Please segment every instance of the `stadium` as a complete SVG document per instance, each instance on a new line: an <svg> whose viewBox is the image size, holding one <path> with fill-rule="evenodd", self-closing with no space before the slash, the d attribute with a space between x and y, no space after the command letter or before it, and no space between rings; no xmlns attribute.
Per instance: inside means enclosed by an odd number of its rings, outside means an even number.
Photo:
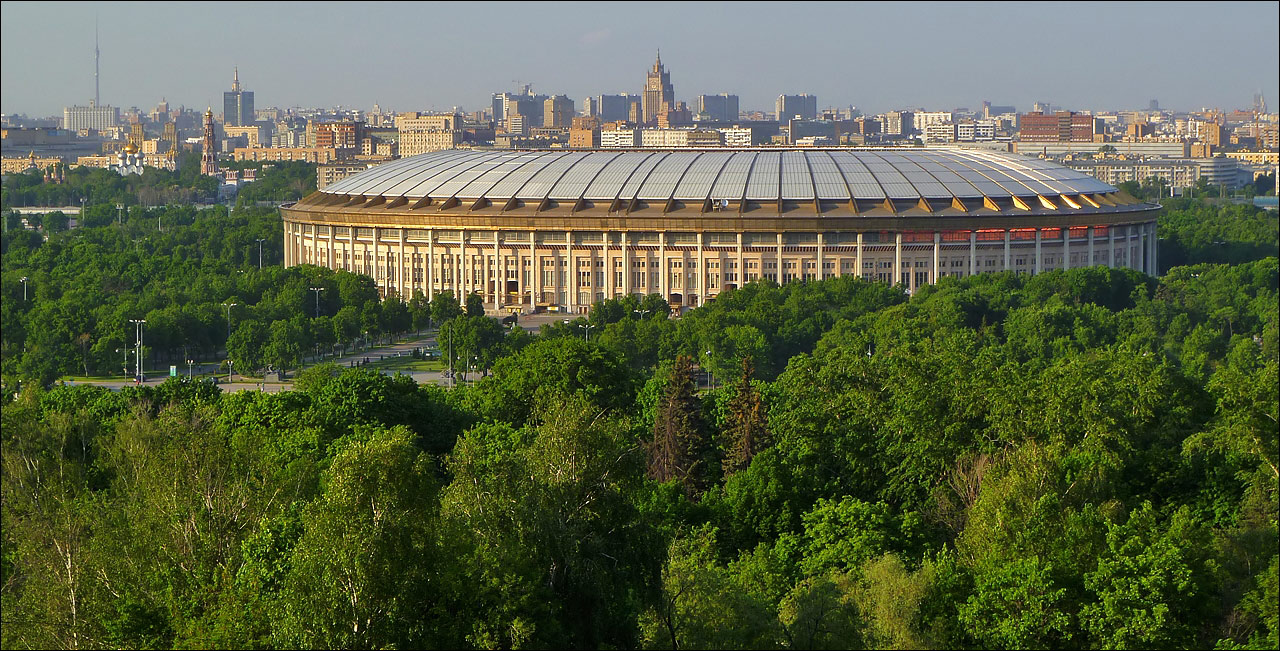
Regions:
<svg viewBox="0 0 1280 651"><path fill-rule="evenodd" d="M908 292L944 277L1011 270L1025 273L1092 265L1132 268L1154 274L1157 268L1156 217L1159 206L1137 200L1107 184L1054 163L1005 153L958 149L767 149L683 150L447 150L401 159L352 175L281 209L285 227L285 265L310 264L368 274L384 293L481 295L489 307L502 310L585 312L594 301L623 295L660 293L676 308L697 306L742 283L765 278L781 283L848 275L901 284Z"/></svg>

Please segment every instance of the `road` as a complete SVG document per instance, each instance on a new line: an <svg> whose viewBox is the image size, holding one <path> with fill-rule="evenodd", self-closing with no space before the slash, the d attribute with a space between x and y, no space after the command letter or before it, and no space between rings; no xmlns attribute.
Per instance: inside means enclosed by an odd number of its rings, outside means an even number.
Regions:
<svg viewBox="0 0 1280 651"><path fill-rule="evenodd" d="M332 362L344 368L366 359L375 360L388 357L411 355L414 348L437 348L435 332L430 332L422 337L372 349L356 351L336 358L327 358L322 362ZM292 389L292 382L269 382L236 381L226 385L226 375L218 376L220 388L227 393L249 390L273 393ZM443 371L410 371L380 370L386 376L407 375L420 384L435 384L446 387L450 384ZM553 314L540 314L519 317L519 325L528 332L536 334L542 325L577 317L577 315ZM75 383L107 387L114 390L134 385L133 381L86 380ZM169 378L158 371L144 383L149 386L156 386ZM474 380L479 376L470 373L467 379Z"/></svg>

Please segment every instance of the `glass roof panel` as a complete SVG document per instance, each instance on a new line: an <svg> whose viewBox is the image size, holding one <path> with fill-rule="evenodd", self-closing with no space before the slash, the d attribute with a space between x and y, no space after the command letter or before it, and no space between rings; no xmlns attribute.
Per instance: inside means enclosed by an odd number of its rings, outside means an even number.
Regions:
<svg viewBox="0 0 1280 651"><path fill-rule="evenodd" d="M655 201L665 201L670 198L677 185L695 159L697 155L689 152L679 152L666 157L655 167L642 184L636 194L637 198Z"/></svg>
<svg viewBox="0 0 1280 651"><path fill-rule="evenodd" d="M582 196L587 199L599 201L615 199L621 187L639 165L654 155L649 152L626 152L619 155L611 161L589 185Z"/></svg>
<svg viewBox="0 0 1280 651"><path fill-rule="evenodd" d="M325 192L337 194L387 194L387 189L394 187L401 181L407 178L418 176L428 171L438 169L443 166L451 164L460 158L457 154L448 156L420 158L416 156L384 164L344 179L326 188ZM364 177L370 173L371 177Z"/></svg>
<svg viewBox="0 0 1280 651"><path fill-rule="evenodd" d="M688 201L697 200L705 200L710 194L712 186L721 170L734 154L730 152L708 152L700 155L685 173L673 194L674 198Z"/></svg>
<svg viewBox="0 0 1280 651"><path fill-rule="evenodd" d="M583 159L563 176L550 191L548 196L558 199L578 199L597 174L617 156L618 152L593 152Z"/></svg>
<svg viewBox="0 0 1280 651"><path fill-rule="evenodd" d="M757 152L747 151L734 153L721 172L711 192L711 199L739 201L745 194L745 188L749 170Z"/></svg>
<svg viewBox="0 0 1280 651"><path fill-rule="evenodd" d="M520 162L519 158L505 157L490 159L463 172L443 183L433 193L442 197L458 196L475 197L478 195L463 194L459 192L476 180L492 171L496 171L502 174L510 173Z"/></svg>
<svg viewBox="0 0 1280 651"><path fill-rule="evenodd" d="M500 165L490 168L457 192L457 196L478 198L483 196L487 197L491 188L507 176L525 165L537 165L537 159L544 156L547 152L518 152L503 158Z"/></svg>
<svg viewBox="0 0 1280 651"><path fill-rule="evenodd" d="M503 154L495 155L487 152L485 156L471 156L461 157L452 164L448 164L427 169L416 175L402 180L384 192L385 195L418 197L429 196L439 185L460 173L493 158L500 158Z"/></svg>
<svg viewBox="0 0 1280 651"><path fill-rule="evenodd" d="M877 200L886 198L885 193L870 170L854 152L847 152L836 151L829 152L848 184L856 199L866 199Z"/></svg>
<svg viewBox="0 0 1280 651"><path fill-rule="evenodd" d="M669 153L653 153L655 154L645 159L636 166L633 173L626 180L619 191L618 198L631 199L636 197L636 193L653 168L670 155Z"/></svg>
<svg viewBox="0 0 1280 651"><path fill-rule="evenodd" d="M764 151L758 154L747 183L746 198L750 200L763 201L777 201L779 197L779 172L781 157L781 152Z"/></svg>
<svg viewBox="0 0 1280 651"><path fill-rule="evenodd" d="M579 161L591 155L591 152L555 152L546 158L547 163L537 173L533 174L523 186L516 191L520 198L541 198L546 197L555 184Z"/></svg>
<svg viewBox="0 0 1280 651"><path fill-rule="evenodd" d="M816 195L812 177L806 160L805 153L800 151L789 151L782 153L781 198L789 200L805 200L812 201Z"/></svg>
<svg viewBox="0 0 1280 651"><path fill-rule="evenodd" d="M817 195L819 199L845 201L850 199L849 189L835 162L827 151L816 151L811 154L807 154L813 177Z"/></svg>

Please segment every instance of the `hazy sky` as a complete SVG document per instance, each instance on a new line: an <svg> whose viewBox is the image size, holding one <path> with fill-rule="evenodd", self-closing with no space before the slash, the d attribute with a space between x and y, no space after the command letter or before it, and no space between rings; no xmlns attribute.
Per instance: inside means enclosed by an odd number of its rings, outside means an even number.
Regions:
<svg viewBox="0 0 1280 651"><path fill-rule="evenodd" d="M1256 3L815 3L553 3L549 2L429 3L49 3L3 2L0 47L0 111L38 116L59 114L65 105L86 103L93 95L94 19L99 19L102 103L149 109L165 97L172 106L219 107L237 64L244 89L254 91L256 107L327 106L413 110L487 107L493 92L515 89L514 79L533 84L535 93L568 94L580 107L585 95L638 91L659 47L678 98L692 104L697 94L727 92L740 95L742 108L770 110L778 93L816 93L820 107L855 105L868 113L915 106L937 110L979 106L984 99L1026 110L1037 100L1073 109L1145 108L1153 97L1166 109L1246 108L1261 90L1272 107L1280 106L1279 3Z"/></svg>

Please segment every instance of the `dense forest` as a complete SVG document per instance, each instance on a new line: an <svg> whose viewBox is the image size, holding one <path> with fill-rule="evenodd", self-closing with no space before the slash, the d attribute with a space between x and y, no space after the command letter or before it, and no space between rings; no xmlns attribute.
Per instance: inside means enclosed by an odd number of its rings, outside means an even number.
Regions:
<svg viewBox="0 0 1280 651"><path fill-rule="evenodd" d="M583 320L544 328L537 336L502 331L455 301L377 300L360 277L308 267L282 269L269 255L258 272L256 238L279 242L278 217L246 207L185 212L156 231L154 209L122 223L47 234L11 229L4 239L3 555L3 647L1076 648L1277 648L1278 337L1280 276L1275 218L1260 211L1187 202L1161 216L1162 255L1182 255L1162 278L1097 267L1029 276L1004 273L943 280L908 297L895 288L851 278L788 284L754 283L674 320L660 297L603 301ZM85 353L135 315L174 312L174 343L264 354L278 329L297 328L279 339L314 348L344 309L383 334L435 324L485 357L486 377L452 390L323 363L302 370L292 392L223 394L209 385L177 381L115 392L87 386L47 386L57 375L120 359ZM235 323L253 319L257 348L227 337L224 302L245 304Z"/></svg>

